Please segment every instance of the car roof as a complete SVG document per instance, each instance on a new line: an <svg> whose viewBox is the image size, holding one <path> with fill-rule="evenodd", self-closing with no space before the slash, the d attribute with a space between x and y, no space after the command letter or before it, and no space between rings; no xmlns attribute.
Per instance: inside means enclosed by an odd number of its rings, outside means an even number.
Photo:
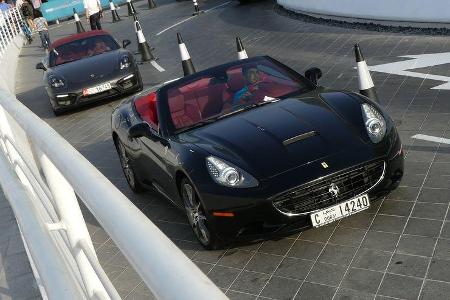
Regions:
<svg viewBox="0 0 450 300"><path fill-rule="evenodd" d="M53 50L55 48L67 43L78 40L81 40L89 37L96 36L106 35L110 36L112 35L108 32L104 30L93 30L91 31L83 32L59 39L52 43L49 49L49 51Z"/></svg>

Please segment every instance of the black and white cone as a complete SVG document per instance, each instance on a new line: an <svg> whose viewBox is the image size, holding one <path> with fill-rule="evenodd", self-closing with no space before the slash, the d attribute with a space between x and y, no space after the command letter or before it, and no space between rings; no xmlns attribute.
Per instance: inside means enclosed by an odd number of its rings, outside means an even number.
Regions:
<svg viewBox="0 0 450 300"><path fill-rule="evenodd" d="M192 14L193 16L197 15L204 12L202 10L201 11L197 2L197 0L193 0L194 8L194 13Z"/></svg>
<svg viewBox="0 0 450 300"><path fill-rule="evenodd" d="M131 0L127 0L126 3L127 1L128 12L128 16L133 16L137 14L137 13Z"/></svg>
<svg viewBox="0 0 450 300"><path fill-rule="evenodd" d="M139 53L141 54L141 63L150 61L155 60L155 58L151 52L149 45L146 40L144 35L140 24L136 17L134 23L135 27L135 31L137 36Z"/></svg>
<svg viewBox="0 0 450 300"><path fill-rule="evenodd" d="M155 2L153 1L155 0L148 0L149 9L152 9L157 7Z"/></svg>
<svg viewBox="0 0 450 300"><path fill-rule="evenodd" d="M190 75L196 73L196 71L192 62L191 58L182 38L180 34L181 33L177 33L177 36L182 64L184 75L185 76Z"/></svg>
<svg viewBox="0 0 450 300"><path fill-rule="evenodd" d="M361 94L376 102L379 102L378 98L373 81L370 74L368 67L360 49L359 44L355 44L354 48L355 50L355 54L357 65L358 78L359 84L359 89Z"/></svg>
<svg viewBox="0 0 450 300"><path fill-rule="evenodd" d="M111 9L113 23L115 23L121 21L121 20L118 14L114 4L112 0L109 0L110 4L110 11Z"/></svg>
<svg viewBox="0 0 450 300"><path fill-rule="evenodd" d="M238 55L238 59L240 60L247 59L248 57L248 56L240 38L241 37L236 37L237 51Z"/></svg>
<svg viewBox="0 0 450 300"><path fill-rule="evenodd" d="M76 25L77 33L85 32L85 30L83 26L77 13L76 12L75 8L73 8L74 17Z"/></svg>

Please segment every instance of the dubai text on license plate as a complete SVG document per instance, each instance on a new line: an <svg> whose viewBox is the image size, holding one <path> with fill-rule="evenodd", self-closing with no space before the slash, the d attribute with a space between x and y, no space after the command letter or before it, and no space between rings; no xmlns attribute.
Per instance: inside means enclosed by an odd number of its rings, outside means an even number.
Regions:
<svg viewBox="0 0 450 300"><path fill-rule="evenodd" d="M95 94L108 90L112 88L110 83L108 82L103 84L89 88L83 89L83 94L84 96L89 95Z"/></svg>
<svg viewBox="0 0 450 300"><path fill-rule="evenodd" d="M332 222L367 209L370 207L369 195L365 194L333 206L324 209L311 214L310 217L311 217L312 225L315 227L323 226Z"/></svg>

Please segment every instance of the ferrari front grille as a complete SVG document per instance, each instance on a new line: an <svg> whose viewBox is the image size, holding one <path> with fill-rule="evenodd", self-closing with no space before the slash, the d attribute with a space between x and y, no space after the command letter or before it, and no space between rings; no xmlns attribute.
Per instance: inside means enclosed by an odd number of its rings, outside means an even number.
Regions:
<svg viewBox="0 0 450 300"><path fill-rule="evenodd" d="M303 185L277 196L273 200L273 204L275 208L284 214L291 215L296 215L308 213L352 198L368 191L380 182L384 178L385 165L385 161L376 161L341 171L316 180Z"/></svg>

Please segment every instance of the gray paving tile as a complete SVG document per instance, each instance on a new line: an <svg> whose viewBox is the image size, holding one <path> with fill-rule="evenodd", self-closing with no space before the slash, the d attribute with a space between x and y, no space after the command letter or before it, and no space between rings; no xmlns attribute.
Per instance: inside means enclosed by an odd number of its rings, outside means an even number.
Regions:
<svg viewBox="0 0 450 300"><path fill-rule="evenodd" d="M270 276L266 274L256 273L247 271L243 271L232 285L231 288L232 290L255 294L257 295L264 286L268 280L269 280Z"/></svg>
<svg viewBox="0 0 450 300"><path fill-rule="evenodd" d="M336 225L337 224L333 223L328 225L313 229L311 229L301 232L299 239L306 240L318 242L325 242L328 240L332 233Z"/></svg>
<svg viewBox="0 0 450 300"><path fill-rule="evenodd" d="M438 237L440 232L441 226L443 222L442 221L422 219L412 218L411 217L408 221L407 225L404 232L407 234L417 235L431 237Z"/></svg>
<svg viewBox="0 0 450 300"><path fill-rule="evenodd" d="M391 192L390 193L387 197L388 200L396 200L411 201L415 201L419 193L419 188L413 187L401 187L403 186L399 187L395 190Z"/></svg>
<svg viewBox="0 0 450 300"><path fill-rule="evenodd" d="M441 259L433 258L430 265L429 271L426 279L430 279L443 281L450 282L450 261Z"/></svg>
<svg viewBox="0 0 450 300"><path fill-rule="evenodd" d="M434 255L434 257L443 259L450 260L450 240L446 239L438 239Z"/></svg>
<svg viewBox="0 0 450 300"><path fill-rule="evenodd" d="M353 267L372 270L379 271L384 271L387 267L391 256L391 252L380 251L376 250L362 248L358 250L358 251L353 261L352 266Z"/></svg>
<svg viewBox="0 0 450 300"><path fill-rule="evenodd" d="M436 240L435 238L416 236L406 235L402 235L400 239L399 244L397 248L397 253L406 254L418 255L427 256L431 256L433 252L434 245Z"/></svg>
<svg viewBox="0 0 450 300"><path fill-rule="evenodd" d="M115 287L118 289L129 292L136 288L142 281L142 280L135 270L131 268L126 268L113 282Z"/></svg>
<svg viewBox="0 0 450 300"><path fill-rule="evenodd" d="M375 216L376 215L364 213L358 213L360 214L355 214L347 218L341 220L339 224L340 227L347 227L361 229L368 229L371 223Z"/></svg>
<svg viewBox="0 0 450 300"><path fill-rule="evenodd" d="M350 263L353 257L356 252L357 248L353 247L343 246L337 245L327 244L320 256L318 260L321 262L331 263L334 264L346 266Z"/></svg>
<svg viewBox="0 0 450 300"><path fill-rule="evenodd" d="M450 238L450 222L446 221L442 229L441 236L442 237L446 238Z"/></svg>
<svg viewBox="0 0 450 300"><path fill-rule="evenodd" d="M292 299L295 295L301 284L301 282L296 280L284 278L273 276L269 281L262 291L261 296L276 299Z"/></svg>
<svg viewBox="0 0 450 300"><path fill-rule="evenodd" d="M370 231L369 231L366 236L362 244L362 248L367 248L376 250L389 251L394 251L397 242L399 238L399 234Z"/></svg>
<svg viewBox="0 0 450 300"><path fill-rule="evenodd" d="M370 229L376 231L380 231L396 233L401 233L406 223L407 219L406 217L395 216L377 215L375 218L373 223Z"/></svg>
<svg viewBox="0 0 450 300"><path fill-rule="evenodd" d="M406 201L390 200L388 201L384 201L379 211L380 214L394 215L401 216L409 216L411 210L413 205L413 203Z"/></svg>
<svg viewBox="0 0 450 300"><path fill-rule="evenodd" d="M375 294L380 283L382 279L383 273L379 272L372 271L360 269L350 268L344 278L341 285L344 288L350 289L363 292Z"/></svg>
<svg viewBox="0 0 450 300"><path fill-rule="evenodd" d="M243 268L249 261L253 253L247 251L239 250L228 250L223 257L219 260L218 264L221 265L229 267L239 268Z"/></svg>
<svg viewBox="0 0 450 300"><path fill-rule="evenodd" d="M198 261L193 261L197 266L204 274L208 274L208 273L214 266L213 264L200 262Z"/></svg>
<svg viewBox="0 0 450 300"><path fill-rule="evenodd" d="M418 201L422 202L439 203L444 203L448 204L450 201L450 189L434 189L424 188L421 192Z"/></svg>
<svg viewBox="0 0 450 300"><path fill-rule="evenodd" d="M216 266L209 272L208 276L218 287L228 289L235 279L236 279L240 272L240 270L238 269Z"/></svg>
<svg viewBox="0 0 450 300"><path fill-rule="evenodd" d="M391 274L386 274L382 282L379 292L380 295L410 300L413 300L418 298L420 290L423 280L416 278L397 275Z"/></svg>
<svg viewBox="0 0 450 300"><path fill-rule="evenodd" d="M256 253L251 259L245 268L246 270L265 273L270 274L275 271L275 270L279 264L280 264L284 257L272 255L259 253Z"/></svg>
<svg viewBox="0 0 450 300"><path fill-rule="evenodd" d="M419 299L422 300L446 300L449 298L450 292L450 283L442 282L438 282L434 281L426 280L421 294Z"/></svg>
<svg viewBox="0 0 450 300"><path fill-rule="evenodd" d="M352 290L348 289L341 288L337 291L336 295L334 299L343 300L350 300L348 299L357 300L373 300L375 295L373 294L367 293L365 292Z"/></svg>
<svg viewBox="0 0 450 300"><path fill-rule="evenodd" d="M439 220L444 220L447 209L448 204L440 204L420 203L416 203L412 213L412 217L421 218L425 218Z"/></svg>
<svg viewBox="0 0 450 300"><path fill-rule="evenodd" d="M195 260L202 262L209 263L217 263L222 256L224 255L225 251L226 250L217 250L215 251L199 251L196 253L195 254L192 259Z"/></svg>
<svg viewBox="0 0 450 300"><path fill-rule="evenodd" d="M317 262L313 267L306 280L310 282L328 285L335 286L339 284L340 280L345 273L346 267L342 266L328 264Z"/></svg>
<svg viewBox="0 0 450 300"><path fill-rule="evenodd" d="M330 300L332 299L336 289L337 288L333 287L306 282L305 282L300 289L296 297L294 298L297 300Z"/></svg>
<svg viewBox="0 0 450 300"><path fill-rule="evenodd" d="M281 255L285 255L290 248L294 243L294 240L290 239L281 239L283 240L273 241L269 240L264 242L258 251L271 254Z"/></svg>
<svg viewBox="0 0 450 300"><path fill-rule="evenodd" d="M230 300L252 300L257 298L256 295L252 295L240 292L234 291L229 290L226 294Z"/></svg>
<svg viewBox="0 0 450 300"><path fill-rule="evenodd" d="M300 259L289 258L285 258L277 269L275 275L286 277L289 277L294 279L301 280L305 279L313 264L313 261Z"/></svg>
<svg viewBox="0 0 450 300"><path fill-rule="evenodd" d="M363 238L366 230L350 228L338 227L334 233L329 241L331 243L343 245L354 246L358 246Z"/></svg>
<svg viewBox="0 0 450 300"><path fill-rule="evenodd" d="M315 260L319 255L321 251L325 244L319 243L300 240L297 240L292 248L288 253L287 255L291 257L307 259Z"/></svg>
<svg viewBox="0 0 450 300"><path fill-rule="evenodd" d="M429 264L430 258L415 256L399 254L395 254L392 259L390 264L388 268L388 271L395 274L411 276L424 278Z"/></svg>

